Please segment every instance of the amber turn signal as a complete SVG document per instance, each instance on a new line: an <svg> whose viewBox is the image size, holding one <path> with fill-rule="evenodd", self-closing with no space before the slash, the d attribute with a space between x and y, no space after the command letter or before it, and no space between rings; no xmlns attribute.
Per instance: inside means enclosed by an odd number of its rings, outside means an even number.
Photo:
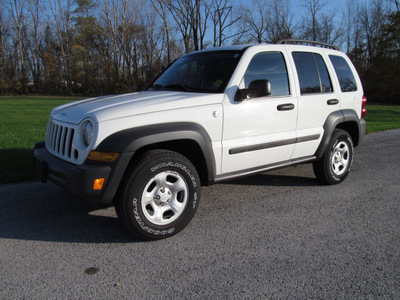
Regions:
<svg viewBox="0 0 400 300"><path fill-rule="evenodd" d="M88 158L90 160L98 161L111 162L115 161L119 156L119 153L115 152L108 152L94 151L90 151Z"/></svg>
<svg viewBox="0 0 400 300"><path fill-rule="evenodd" d="M94 182L93 186L93 190L101 190L105 181L105 178L97 178L99 179L95 179Z"/></svg>

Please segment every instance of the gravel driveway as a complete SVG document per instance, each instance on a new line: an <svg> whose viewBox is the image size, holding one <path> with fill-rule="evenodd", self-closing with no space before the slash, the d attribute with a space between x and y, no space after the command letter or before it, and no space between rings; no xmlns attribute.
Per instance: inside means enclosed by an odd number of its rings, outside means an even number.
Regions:
<svg viewBox="0 0 400 300"><path fill-rule="evenodd" d="M119 224L113 208L97 208L86 205L52 184L30 183L0 186L0 299L253 299L279 298L286 299L338 298L400 299L400 129L367 135L362 145L357 147L353 170L344 183L334 186L321 186L313 176L311 165L302 165L205 188L199 210L191 223L183 232L169 239L153 242L141 242L130 236Z"/></svg>

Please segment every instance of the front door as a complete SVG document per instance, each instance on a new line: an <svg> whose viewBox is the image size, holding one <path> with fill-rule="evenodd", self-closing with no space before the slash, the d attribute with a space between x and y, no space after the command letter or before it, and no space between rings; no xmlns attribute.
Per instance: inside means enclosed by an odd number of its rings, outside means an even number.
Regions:
<svg viewBox="0 0 400 300"><path fill-rule="evenodd" d="M292 86L290 84L292 78L288 75L286 54L279 51L269 51L254 54L240 83L239 88L247 88L252 80L267 79L271 85L271 95L257 98L253 98L235 102L233 99L224 104L224 115L222 170L223 174L266 167L272 164L289 160L294 150L296 139L297 105L297 97L291 93Z"/></svg>

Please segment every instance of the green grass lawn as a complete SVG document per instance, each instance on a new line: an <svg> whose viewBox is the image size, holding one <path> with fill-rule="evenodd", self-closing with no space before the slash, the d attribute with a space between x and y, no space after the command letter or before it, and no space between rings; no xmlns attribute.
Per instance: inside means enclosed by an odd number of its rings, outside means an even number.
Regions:
<svg viewBox="0 0 400 300"><path fill-rule="evenodd" d="M32 150L35 142L44 140L48 119L52 108L59 105L78 100L83 98L67 97L31 96L12 97L0 96L0 183L5 183L18 182L32 179Z"/></svg>
<svg viewBox="0 0 400 300"><path fill-rule="evenodd" d="M375 132L384 130L400 128L400 106L386 105L367 105L367 115L364 117L367 122L367 133Z"/></svg>
<svg viewBox="0 0 400 300"><path fill-rule="evenodd" d="M56 97L40 96L0 97L0 184L18 182L32 180L32 150L35 142L45 140L45 134L48 118L52 108L65 103L78 100L83 98L67 97ZM400 106L372 105L367 105L368 112L366 117L368 133L390 129L400 128Z"/></svg>

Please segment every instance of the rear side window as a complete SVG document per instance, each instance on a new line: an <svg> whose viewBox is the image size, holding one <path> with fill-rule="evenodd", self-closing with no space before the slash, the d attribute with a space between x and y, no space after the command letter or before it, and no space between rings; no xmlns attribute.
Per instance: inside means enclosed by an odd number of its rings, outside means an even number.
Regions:
<svg viewBox="0 0 400 300"><path fill-rule="evenodd" d="M331 55L329 57L334 67L336 73L339 80L340 87L342 92L348 92L357 91L357 85L353 74L350 67L344 58L339 56Z"/></svg>
<svg viewBox="0 0 400 300"><path fill-rule="evenodd" d="M261 79L265 79L270 81L271 87L271 96L278 96L289 95L289 86L287 70L285 61L282 53L278 52L266 52L264 53L260 53L254 56L251 61L245 73L244 78L245 88L249 88L248 87L251 81Z"/></svg>
<svg viewBox="0 0 400 300"><path fill-rule="evenodd" d="M323 59L319 54L315 53L297 52L292 53L295 63L300 83L301 94L324 93L331 92L333 91L330 77L327 68Z"/></svg>

